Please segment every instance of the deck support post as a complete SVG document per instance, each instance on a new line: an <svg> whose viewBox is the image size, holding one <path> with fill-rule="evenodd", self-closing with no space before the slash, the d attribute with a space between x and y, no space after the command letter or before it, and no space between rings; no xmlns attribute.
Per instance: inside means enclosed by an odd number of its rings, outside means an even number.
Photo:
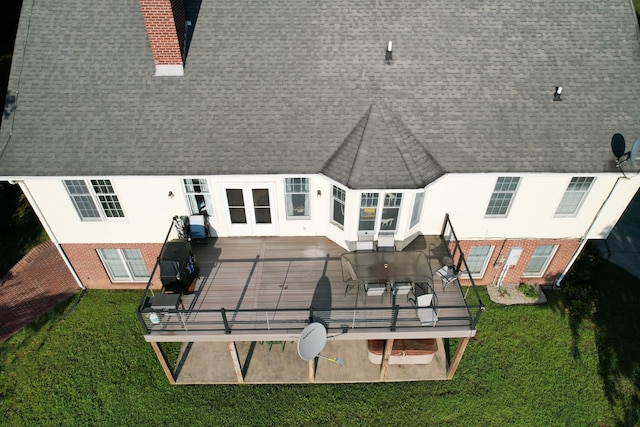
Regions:
<svg viewBox="0 0 640 427"><path fill-rule="evenodd" d="M381 368L380 373L380 381L382 382L386 380L386 376L390 357L393 349L394 339L387 339L384 350L384 354L382 360Z"/></svg>
<svg viewBox="0 0 640 427"><path fill-rule="evenodd" d="M458 345L458 346L453 360L447 371L447 378L448 380L452 379L457 369L461 359L465 351L466 347L470 340L470 337L463 337Z"/></svg>
<svg viewBox="0 0 640 427"><path fill-rule="evenodd" d="M174 375L170 368L169 368L167 360L165 355L160 348L158 342L150 342L151 346L152 347L161 366L170 384L174 385L176 383Z"/></svg>
<svg viewBox="0 0 640 427"><path fill-rule="evenodd" d="M243 383L244 381L243 376L236 345L234 341L228 341L228 345L231 356L234 369L238 383Z"/></svg>

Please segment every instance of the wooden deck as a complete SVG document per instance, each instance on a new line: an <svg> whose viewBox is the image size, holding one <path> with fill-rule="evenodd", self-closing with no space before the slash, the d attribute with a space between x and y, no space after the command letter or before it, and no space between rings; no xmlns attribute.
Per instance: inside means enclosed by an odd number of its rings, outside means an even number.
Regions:
<svg viewBox="0 0 640 427"><path fill-rule="evenodd" d="M268 335L270 339L290 339L303 329L309 318L309 307L313 307L313 317L324 321L330 333L348 333L348 339L357 339L401 337L451 337L472 336L470 313L463 296L464 290L457 281L448 284L445 291L437 276L431 284L437 295L439 321L435 327L422 327L417 317L415 307L406 296L398 296L395 302L399 307L396 332L390 330L393 301L389 291L382 297L367 297L361 284L348 291L342 273L340 257L346 251L325 237L243 237L213 239L192 243L200 270L200 278L193 294L184 296L182 302L184 309L177 315L163 315L160 324L149 325L151 332L144 337L149 341L200 341L233 340L258 341ZM413 241L406 251L424 251L433 272L440 267L442 258L447 255L446 248L439 236L422 236ZM220 309L224 309L231 335L225 333Z"/></svg>

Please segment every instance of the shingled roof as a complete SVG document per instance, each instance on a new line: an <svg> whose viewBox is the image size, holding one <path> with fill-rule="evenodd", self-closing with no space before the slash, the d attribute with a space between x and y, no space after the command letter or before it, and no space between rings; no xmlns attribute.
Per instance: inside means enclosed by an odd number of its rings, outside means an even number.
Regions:
<svg viewBox="0 0 640 427"><path fill-rule="evenodd" d="M609 146L610 137L617 131L632 139L640 135L640 45L633 11L628 0L479 1L445 0L385 2L327 0L312 2L293 0L253 3L224 0L201 3L183 77L157 77L140 8L137 2L71 0L51 2L24 1L0 139L0 177L324 173L353 188L418 188L446 173L511 172L616 172ZM384 63L387 41L393 40L393 64ZM553 102L554 86L564 86L562 102Z"/></svg>

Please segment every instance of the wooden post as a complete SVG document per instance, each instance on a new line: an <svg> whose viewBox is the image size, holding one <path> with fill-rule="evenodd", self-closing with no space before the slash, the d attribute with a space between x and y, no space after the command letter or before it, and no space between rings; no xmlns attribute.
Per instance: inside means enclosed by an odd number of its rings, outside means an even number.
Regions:
<svg viewBox="0 0 640 427"><path fill-rule="evenodd" d="M228 341L228 345L237 379L240 384L244 382L243 378L242 369L240 364L239 357L237 352L237 348L234 341Z"/></svg>
<svg viewBox="0 0 640 427"><path fill-rule="evenodd" d="M311 360L309 360L309 365L308 363L309 371L309 383L314 383L315 381L315 360L313 359Z"/></svg>
<svg viewBox="0 0 640 427"><path fill-rule="evenodd" d="M452 379L457 369L461 359L465 351L466 347L470 340L470 337L463 337L457 347L456 353L452 362L447 372L447 379Z"/></svg>
<svg viewBox="0 0 640 427"><path fill-rule="evenodd" d="M170 369L166 357L160 348L157 342L150 342L150 343L163 370L168 379L170 384L175 384L176 382L172 371Z"/></svg>
<svg viewBox="0 0 640 427"><path fill-rule="evenodd" d="M380 382L385 381L388 367L389 361L393 347L394 339L388 339L385 345L380 374Z"/></svg>

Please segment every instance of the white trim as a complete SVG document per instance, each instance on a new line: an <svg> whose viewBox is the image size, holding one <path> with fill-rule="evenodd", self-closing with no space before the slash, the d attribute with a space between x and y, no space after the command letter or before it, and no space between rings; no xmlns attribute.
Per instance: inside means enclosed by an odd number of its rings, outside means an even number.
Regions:
<svg viewBox="0 0 640 427"><path fill-rule="evenodd" d="M485 209L485 218L507 218L511 209L518 190L522 181L522 177L518 176L497 176L496 180L488 202ZM510 193L511 195L506 211L502 214L491 214L487 213L488 210L491 204L491 200L496 192L497 191L500 193ZM517 178L516 188L512 191L495 190L500 179L505 179L508 178L514 179Z"/></svg>
<svg viewBox="0 0 640 427"><path fill-rule="evenodd" d="M144 265L147 271L147 276L143 278L135 279L133 273L129 267L125 258L123 252L123 248L97 248L96 251L97 252L105 270L107 273L112 283L119 283L142 282L147 282L150 276L148 270L146 267L146 263L144 263L144 256L142 255L142 251L138 248L124 248L124 249L137 250ZM122 264L123 264L128 275L128 279L116 279L112 277L111 273L108 268L102 253L103 250L115 250L119 257Z"/></svg>
<svg viewBox="0 0 640 427"><path fill-rule="evenodd" d="M536 278L543 277L545 273L559 246L560 245L554 244L552 245L536 245L536 247L523 271L522 278ZM554 246L551 252L542 266L540 272L530 273L526 273L527 268L532 259L536 249L541 246Z"/></svg>
<svg viewBox="0 0 640 427"><path fill-rule="evenodd" d="M490 259L495 248L495 245L474 245L470 247L469 252L466 258L468 264L470 257L472 249L476 247L488 247L490 248L483 263L482 267L479 273L473 273L469 272L473 278L477 278L479 279L483 277L486 271L487 266Z"/></svg>

